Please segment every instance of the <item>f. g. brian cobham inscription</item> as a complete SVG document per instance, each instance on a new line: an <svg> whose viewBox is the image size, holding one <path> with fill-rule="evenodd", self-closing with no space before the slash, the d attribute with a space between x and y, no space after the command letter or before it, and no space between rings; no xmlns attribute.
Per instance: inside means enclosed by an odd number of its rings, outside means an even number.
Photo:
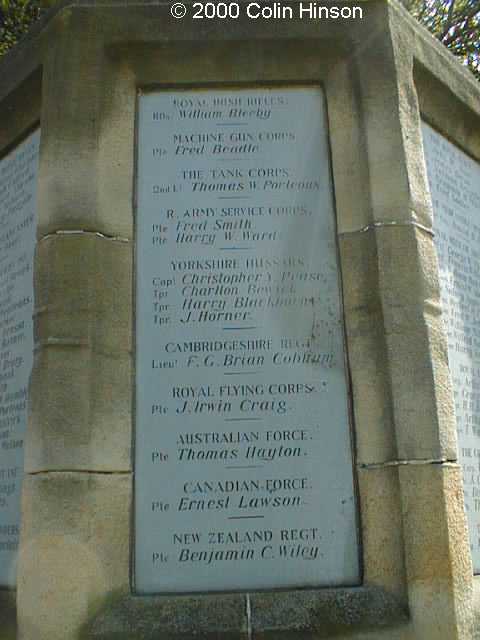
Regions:
<svg viewBox="0 0 480 640"><path fill-rule="evenodd" d="M322 90L313 87L226 90L160 91L139 96L137 245L136 502L135 580L137 592L187 592L355 584L359 579L358 549L342 321L326 116Z"/></svg>
<svg viewBox="0 0 480 640"><path fill-rule="evenodd" d="M36 214L36 199L39 139L40 134L37 130L0 161L0 425L0 586L16 586L16 560L20 523L20 501L23 470L23 445L27 414L27 395L29 378L33 361L33 335L32 324L33 302L33 258L35 242Z"/></svg>

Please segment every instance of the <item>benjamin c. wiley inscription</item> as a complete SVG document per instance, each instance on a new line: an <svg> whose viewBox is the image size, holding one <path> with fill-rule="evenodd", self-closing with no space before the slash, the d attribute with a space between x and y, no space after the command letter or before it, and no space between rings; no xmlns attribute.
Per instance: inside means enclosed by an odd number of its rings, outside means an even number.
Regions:
<svg viewBox="0 0 480 640"><path fill-rule="evenodd" d="M472 558L475 573L480 573L480 165L424 122L423 127L424 147L434 213L435 238L439 264L442 304L447 335L449 364L453 384L460 458L462 462L466 513L469 527Z"/></svg>
<svg viewBox="0 0 480 640"><path fill-rule="evenodd" d="M357 530L332 191L324 97L319 87L227 90L162 91L139 96L137 246L136 501L135 579L137 592L185 592L259 588L353 584L359 581Z"/></svg>
<svg viewBox="0 0 480 640"><path fill-rule="evenodd" d="M36 222L36 197L40 132L36 131L0 161L0 402L0 586L16 586L16 568L15 564L20 526L20 501L23 470L23 442L27 416L27 395L29 378L33 361L33 331L32 324L33 302L33 262Z"/></svg>

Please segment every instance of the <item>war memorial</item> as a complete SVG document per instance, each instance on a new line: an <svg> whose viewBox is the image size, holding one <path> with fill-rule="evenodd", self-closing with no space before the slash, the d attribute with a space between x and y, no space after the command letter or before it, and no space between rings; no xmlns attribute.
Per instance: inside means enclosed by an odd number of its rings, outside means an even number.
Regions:
<svg viewBox="0 0 480 640"><path fill-rule="evenodd" d="M243 2L64 2L53 8L0 66L0 640L475 640L480 634L480 84L393 0L355 3Z"/></svg>

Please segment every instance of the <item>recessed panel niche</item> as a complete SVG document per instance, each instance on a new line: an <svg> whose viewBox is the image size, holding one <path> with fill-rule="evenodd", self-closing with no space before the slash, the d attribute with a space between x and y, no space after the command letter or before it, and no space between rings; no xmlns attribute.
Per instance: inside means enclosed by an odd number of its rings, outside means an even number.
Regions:
<svg viewBox="0 0 480 640"><path fill-rule="evenodd" d="M326 115L322 90L313 87L222 90L156 91L139 97L136 295L136 472L135 579L138 592L185 592L356 584L359 579L357 532L340 289Z"/></svg>

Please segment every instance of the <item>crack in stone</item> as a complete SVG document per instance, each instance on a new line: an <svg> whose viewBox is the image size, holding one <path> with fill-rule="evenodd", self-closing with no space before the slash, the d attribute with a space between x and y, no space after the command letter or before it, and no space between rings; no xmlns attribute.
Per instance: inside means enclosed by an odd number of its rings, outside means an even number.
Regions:
<svg viewBox="0 0 480 640"><path fill-rule="evenodd" d="M53 345L58 346L70 346L74 347L83 346L89 346L90 342L85 338L78 338L78 339L69 337L67 338L59 338L51 336L51 337L46 338L38 340L35 344L35 349L37 350L44 347Z"/></svg>
<svg viewBox="0 0 480 640"><path fill-rule="evenodd" d="M414 466L437 465L457 467L459 466L458 461L444 458L438 459L420 459L404 460L406 459L390 461L379 463L361 463L357 466L361 469L378 469L390 467L396 467L410 465Z"/></svg>
<svg viewBox="0 0 480 640"><path fill-rule="evenodd" d="M46 234L40 238L39 237L38 243L48 239L60 236L68 236L81 235L94 236L99 237L103 239L125 243L131 243L130 239L119 236L108 235L101 232L84 230L78 229L80 230L60 230L50 233Z"/></svg>
<svg viewBox="0 0 480 640"><path fill-rule="evenodd" d="M133 471L121 470L99 470L95 471L91 470L73 469L58 469L56 470L51 470L31 471L26 474L30 476L45 475L53 475L57 474L61 475L67 473L76 474L99 475L133 475Z"/></svg>
<svg viewBox="0 0 480 640"><path fill-rule="evenodd" d="M251 603L249 594L247 592L246 597L246 610L247 628L247 632L248 640L252 640L253 636L252 624L251 609Z"/></svg>
<svg viewBox="0 0 480 640"><path fill-rule="evenodd" d="M433 237L435 237L434 230L419 223L414 221L379 221L368 224L358 230L352 231L347 231L340 233L340 236L348 235L352 235L358 233L365 233L377 228L388 227L411 227L409 226L415 227L419 229Z"/></svg>

